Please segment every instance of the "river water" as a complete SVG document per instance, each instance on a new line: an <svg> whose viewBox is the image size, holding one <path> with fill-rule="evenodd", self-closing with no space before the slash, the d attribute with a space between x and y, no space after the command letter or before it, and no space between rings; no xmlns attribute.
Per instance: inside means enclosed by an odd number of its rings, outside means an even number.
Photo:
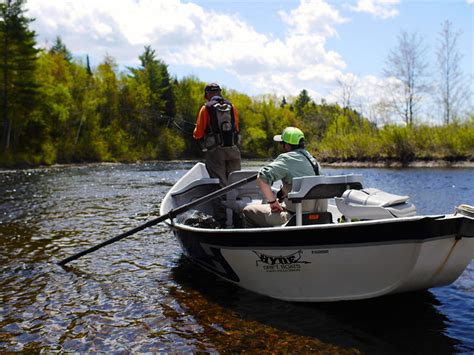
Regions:
<svg viewBox="0 0 474 355"><path fill-rule="evenodd" d="M474 261L470 264L459 279L450 286L419 292L362 301L319 304L282 302L243 290L199 269L182 257L178 243L164 224L150 228L74 261L65 270L54 263L59 260L137 226L159 215L159 204L165 193L193 163L173 163L111 164L59 167L0 172L0 351L135 352L296 352L414 354L444 354L474 351ZM330 169L323 170L326 174L362 173L366 185L399 194L408 194L420 214L451 213L456 205L463 203L474 204L474 169Z"/></svg>

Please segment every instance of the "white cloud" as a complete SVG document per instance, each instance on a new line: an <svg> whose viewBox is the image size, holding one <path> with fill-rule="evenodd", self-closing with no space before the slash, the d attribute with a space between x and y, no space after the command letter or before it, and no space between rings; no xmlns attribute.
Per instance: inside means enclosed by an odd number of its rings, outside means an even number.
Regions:
<svg viewBox="0 0 474 355"><path fill-rule="evenodd" d="M474 4L474 0L466 0L468 4Z"/></svg>
<svg viewBox="0 0 474 355"><path fill-rule="evenodd" d="M299 7L287 13L280 11L279 14L283 21L292 27L292 32L302 34L309 34L318 35L323 37L336 35L337 34L334 27L335 24L339 24L347 21L338 14L329 4L322 0L302 0Z"/></svg>
<svg viewBox="0 0 474 355"><path fill-rule="evenodd" d="M204 24L204 13L201 8L193 4L182 4L176 0L159 1L145 0L138 1L132 0L103 0L99 1L89 0L76 1L66 0L29 0L27 4L29 15L37 19L31 26L44 38L51 41L59 34L68 47L75 53L87 53L101 57L108 53L117 59L121 64L129 65L137 62L139 52L148 44L155 46L160 55L167 55L175 45L186 44L198 39L193 35L196 25Z"/></svg>
<svg viewBox="0 0 474 355"><path fill-rule="evenodd" d="M196 69L221 70L237 78L249 88L249 93L297 94L304 88L317 97L339 76L346 65L342 57L337 53L326 49L326 38L337 35L336 26L346 21L336 10L323 0L302 0L297 7L287 12L282 11L278 13L286 29L284 38L277 38L258 31L237 16L216 12L189 2L184 3L179 0L28 0L29 15L37 19L31 24L42 40L46 39L50 42L59 35L68 48L75 54L88 54L98 62L108 53L122 66L136 65L145 45L150 45L167 64L187 67Z"/></svg>
<svg viewBox="0 0 474 355"><path fill-rule="evenodd" d="M386 19L397 16L399 13L396 7L400 2L400 0L358 0L357 5L350 8L357 12L362 12L369 13L375 16L375 17L379 17L383 19ZM474 0L467 0L470 1L474 1Z"/></svg>

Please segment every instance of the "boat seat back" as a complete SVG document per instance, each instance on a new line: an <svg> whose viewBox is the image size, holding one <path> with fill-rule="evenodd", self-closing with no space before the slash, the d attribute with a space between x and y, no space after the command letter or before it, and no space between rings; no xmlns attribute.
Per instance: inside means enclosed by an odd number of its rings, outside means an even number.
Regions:
<svg viewBox="0 0 474 355"><path fill-rule="evenodd" d="M233 214L235 213L240 214L245 207L250 204L261 203L262 201L262 195L255 179L246 184L227 192L225 204L226 208L226 226L233 226ZM231 184L256 174L258 172L254 170L238 170L230 173L228 179L228 183Z"/></svg>
<svg viewBox="0 0 474 355"><path fill-rule="evenodd" d="M374 188L368 188L360 190L348 190L343 193L342 197L335 199L336 205L341 213L345 216L352 219L370 220L388 218L397 218L413 216L417 213L414 205L407 202L410 196L402 196L393 194Z"/></svg>
<svg viewBox="0 0 474 355"><path fill-rule="evenodd" d="M362 175L354 174L348 175L326 176L310 176L294 178L292 185L292 191L288 194L288 198L294 203L309 199L324 199L336 197L340 197L347 189L362 189Z"/></svg>
<svg viewBox="0 0 474 355"><path fill-rule="evenodd" d="M288 199L294 204L295 210L295 220L297 226L303 225L304 219L302 202L306 200L325 200L331 198L340 196L348 189L362 189L362 175L349 174L351 175L323 176L310 176L294 178L292 182L292 189L288 195Z"/></svg>
<svg viewBox="0 0 474 355"><path fill-rule="evenodd" d="M218 178L200 178L202 179L195 180L191 182L187 185L180 189L176 191L171 193L172 201L173 199L174 208L178 207L192 201L216 191L220 188L220 182ZM195 209L203 212L207 214L213 214L212 206L210 202L207 202L195 207Z"/></svg>

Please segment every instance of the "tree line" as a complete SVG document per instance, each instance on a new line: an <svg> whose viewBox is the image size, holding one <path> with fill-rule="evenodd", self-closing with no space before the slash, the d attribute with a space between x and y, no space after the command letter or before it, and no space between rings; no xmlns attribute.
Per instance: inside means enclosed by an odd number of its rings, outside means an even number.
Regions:
<svg viewBox="0 0 474 355"><path fill-rule="evenodd" d="M139 57L140 65L121 70L113 57L107 55L97 67L91 68L88 57L82 60L75 58L59 36L49 48L38 49L35 39L36 34L28 27L32 20L25 16L26 0L6 0L0 4L0 125L1 143L0 166L36 166L42 164L118 161L189 159L201 156L200 148L192 138L196 114L204 101L203 92L206 84L193 75L179 79L170 75L167 64L159 58L153 48L146 46ZM406 125L385 124L381 127L350 106L350 85L346 87L347 100L342 104L314 101L304 88L297 97L281 98L271 95L254 97L223 87L223 94L237 106L242 134L242 155L247 158L269 158L278 152L271 138L288 125L298 126L305 132L309 149L323 161L346 160L394 160L406 162L416 159L474 159L474 113L461 121L454 116L456 98L453 94L459 87L459 81L444 77L452 86L446 97L444 125L436 126L413 122L415 100L405 102ZM413 86L413 91L406 91L415 98L418 86Z"/></svg>

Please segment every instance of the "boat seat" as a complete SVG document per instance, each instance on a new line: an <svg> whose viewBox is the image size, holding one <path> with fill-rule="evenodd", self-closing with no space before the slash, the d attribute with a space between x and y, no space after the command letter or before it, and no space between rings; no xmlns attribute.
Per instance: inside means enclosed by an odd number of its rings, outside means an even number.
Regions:
<svg viewBox="0 0 474 355"><path fill-rule="evenodd" d="M195 180L190 183L177 191L170 193L174 203L174 207L178 207L187 203L216 191L221 187L220 182L218 178L200 178L202 179ZM210 202L206 202L196 207L196 209L212 216L213 212Z"/></svg>
<svg viewBox="0 0 474 355"><path fill-rule="evenodd" d="M226 225L230 227L234 224L233 217L234 213L240 214L246 205L262 203L262 195L255 179L246 184L245 184L226 193L226 200L224 203L226 207ZM230 173L228 179L228 184L231 184L256 174L258 172L254 170L238 170Z"/></svg>
<svg viewBox="0 0 474 355"><path fill-rule="evenodd" d="M323 176L310 176L294 178L292 184L292 191L288 194L288 198L294 203L308 199L318 199L340 197L348 189L362 189L362 175L356 174L351 174L347 175Z"/></svg>
<svg viewBox="0 0 474 355"><path fill-rule="evenodd" d="M310 176L294 178L292 184L292 189L288 195L288 199L295 205L295 220L297 226L303 225L302 201L314 199L325 199L339 197L348 189L362 189L362 175L356 174L352 174L348 175L324 176Z"/></svg>
<svg viewBox="0 0 474 355"><path fill-rule="evenodd" d="M410 196L402 196L393 194L374 188L367 188L360 190L348 190L343 193L342 197L335 199L336 205L341 213L346 217L351 219L370 220L389 218L397 218L413 216L417 213L414 205L407 202Z"/></svg>

